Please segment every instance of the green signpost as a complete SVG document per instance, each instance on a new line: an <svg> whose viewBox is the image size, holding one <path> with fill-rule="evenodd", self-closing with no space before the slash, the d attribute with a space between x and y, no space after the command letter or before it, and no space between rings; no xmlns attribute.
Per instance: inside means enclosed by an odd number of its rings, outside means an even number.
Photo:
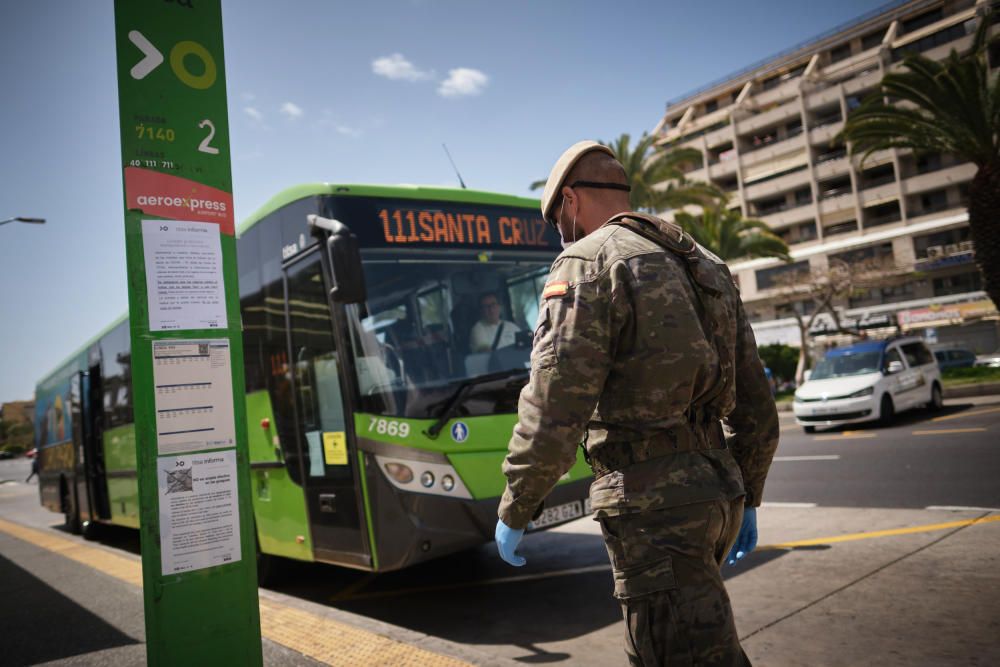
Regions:
<svg viewBox="0 0 1000 667"><path fill-rule="evenodd" d="M135 422L148 663L152 665L235 664L262 664L255 562L255 540L249 481L242 345L220 0L115 0L115 16L131 336L132 385Z"/></svg>

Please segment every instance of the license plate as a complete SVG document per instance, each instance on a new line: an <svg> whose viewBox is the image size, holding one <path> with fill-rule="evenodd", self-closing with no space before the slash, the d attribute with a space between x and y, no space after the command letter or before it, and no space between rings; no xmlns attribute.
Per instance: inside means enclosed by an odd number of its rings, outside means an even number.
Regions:
<svg viewBox="0 0 1000 667"><path fill-rule="evenodd" d="M566 522L583 516L584 512L583 503L579 500L564 504L545 508L539 517L529 524L529 529L534 530L548 526Z"/></svg>

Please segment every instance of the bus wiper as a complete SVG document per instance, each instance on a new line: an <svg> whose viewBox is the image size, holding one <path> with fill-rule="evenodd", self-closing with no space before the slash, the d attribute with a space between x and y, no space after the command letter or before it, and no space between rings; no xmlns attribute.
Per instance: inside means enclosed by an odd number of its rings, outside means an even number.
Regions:
<svg viewBox="0 0 1000 667"><path fill-rule="evenodd" d="M435 422L423 434L430 438L435 440L444 426L463 402L473 387L506 378L529 374L529 369L512 369L479 376L466 380L460 384L449 400L445 407L438 416Z"/></svg>

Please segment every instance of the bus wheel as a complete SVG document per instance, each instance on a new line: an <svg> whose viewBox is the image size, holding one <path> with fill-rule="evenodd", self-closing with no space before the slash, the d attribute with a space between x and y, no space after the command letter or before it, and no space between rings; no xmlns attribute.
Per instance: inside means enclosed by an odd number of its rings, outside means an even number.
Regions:
<svg viewBox="0 0 1000 667"><path fill-rule="evenodd" d="M81 524L79 514L71 492L67 483L63 480L61 483L62 504L64 515L64 526L71 534L79 534L81 531Z"/></svg>
<svg viewBox="0 0 1000 667"><path fill-rule="evenodd" d="M278 581L280 573L280 564L277 557L262 552L258 541L255 535L257 580L259 586L270 586Z"/></svg>
<svg viewBox="0 0 1000 667"><path fill-rule="evenodd" d="M84 539L89 540L95 540L99 537L100 525L98 522L90 520L91 521L83 521L81 526Z"/></svg>

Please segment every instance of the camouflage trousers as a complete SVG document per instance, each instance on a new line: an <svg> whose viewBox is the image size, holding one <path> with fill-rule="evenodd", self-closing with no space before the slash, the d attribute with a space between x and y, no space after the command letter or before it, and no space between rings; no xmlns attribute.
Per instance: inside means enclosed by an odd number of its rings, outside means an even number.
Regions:
<svg viewBox="0 0 1000 667"><path fill-rule="evenodd" d="M696 503L664 510L609 516L599 518L613 568L615 597L621 601L626 627L626 651L631 665L646 667L665 665L699 666L704 665L747 666L751 663L740 647L730 603L719 569L738 535L743 515L743 498Z"/></svg>

